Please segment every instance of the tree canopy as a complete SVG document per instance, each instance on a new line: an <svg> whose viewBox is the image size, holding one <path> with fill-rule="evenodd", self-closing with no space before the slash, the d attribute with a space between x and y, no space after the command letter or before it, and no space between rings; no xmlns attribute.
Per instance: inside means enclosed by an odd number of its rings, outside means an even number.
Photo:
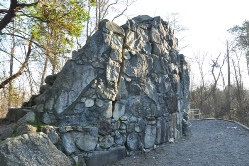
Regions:
<svg viewBox="0 0 249 166"><path fill-rule="evenodd" d="M235 36L236 47L245 51L246 55L247 62L248 74L249 72L249 21L244 21L242 25L237 25L228 30L231 33Z"/></svg>
<svg viewBox="0 0 249 166"><path fill-rule="evenodd" d="M232 28L229 30L231 33L235 35L237 43L238 46L244 49L248 50L249 48L249 21L244 21L244 22L241 26L237 25Z"/></svg>
<svg viewBox="0 0 249 166"><path fill-rule="evenodd" d="M75 38L80 36L85 23L90 18L89 13L86 9L88 5L94 5L95 1L93 0L89 1L85 0L35 0L11 0L0 4L0 44L3 46L0 51L12 56L10 52L11 48L7 46L9 43L14 42L14 38L21 40L21 45L16 45L14 46L30 45L31 52L39 50L40 55L41 54L46 56L43 56L47 64L48 60L52 66L53 73L55 73L58 66L59 57L71 51ZM26 55L22 64L28 64L26 62L31 56ZM4 7L9 4L9 9L4 9ZM21 65L20 69L27 66ZM15 79L12 76L12 79L8 78L7 80ZM4 87L6 80L5 83L0 87ZM11 25L15 22L15 26ZM32 42L30 42L32 37Z"/></svg>
<svg viewBox="0 0 249 166"><path fill-rule="evenodd" d="M85 9L85 5L82 1L76 0L44 0L33 7L29 9L27 13L32 16L32 22L31 24L32 34L37 41L42 47L46 56L49 60L53 67L53 74L57 68L58 62L58 56L70 52L73 46L74 40L75 37L79 37L82 31L83 27L83 23L89 19L89 13Z"/></svg>

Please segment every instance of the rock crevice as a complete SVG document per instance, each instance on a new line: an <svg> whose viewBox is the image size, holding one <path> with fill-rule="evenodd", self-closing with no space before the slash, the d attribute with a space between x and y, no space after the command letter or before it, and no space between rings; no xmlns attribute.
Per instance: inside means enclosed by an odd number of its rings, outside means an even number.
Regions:
<svg viewBox="0 0 249 166"><path fill-rule="evenodd" d="M174 32L167 22L163 21L160 17L139 16L130 20L124 25L120 27L114 23L104 19L99 25L98 31L92 36L88 40L83 48L73 52L72 59L67 62L60 73L55 76L51 76L46 79L47 85L43 87L40 95L36 97L33 106L34 110L38 113L42 123L58 127L57 133L59 138L56 144L58 148L74 159L84 158L89 163L95 163L102 156L110 155L117 152L116 159L126 155L125 153L131 154L136 151L147 151L163 143L178 139L183 135L182 121L186 121L185 115L189 107L189 78L188 67L183 55L179 53L177 49L178 41L174 36ZM108 163L108 161L103 161L103 163Z"/></svg>

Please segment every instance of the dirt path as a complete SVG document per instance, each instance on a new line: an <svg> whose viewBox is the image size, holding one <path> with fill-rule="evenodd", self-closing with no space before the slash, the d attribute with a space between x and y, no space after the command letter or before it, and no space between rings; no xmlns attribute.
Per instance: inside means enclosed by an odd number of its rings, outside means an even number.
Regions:
<svg viewBox="0 0 249 166"><path fill-rule="evenodd" d="M148 153L143 154L136 156L132 156L124 159L113 165L116 166L249 166L249 131L245 129L239 125L235 123L221 120L196 120L191 122L192 136L185 140L181 140L177 143L173 144L166 144L159 148Z"/></svg>

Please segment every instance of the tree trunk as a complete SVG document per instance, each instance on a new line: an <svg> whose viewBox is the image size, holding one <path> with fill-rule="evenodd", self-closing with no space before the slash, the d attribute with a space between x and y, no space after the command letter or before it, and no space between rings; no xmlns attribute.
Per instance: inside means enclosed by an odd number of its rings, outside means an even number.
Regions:
<svg viewBox="0 0 249 166"><path fill-rule="evenodd" d="M15 18L16 14L17 11L21 9L21 8L34 6L38 4L39 2L39 0L36 2L28 4L24 3L18 3L18 1L16 0L11 0L10 2L10 6L7 12L8 13L4 15L4 16L0 21L0 32ZM5 10L4 8L3 10Z"/></svg>
<svg viewBox="0 0 249 166"><path fill-rule="evenodd" d="M96 25L95 30L99 29L98 28L98 22L99 24L98 20L99 20L98 16L100 16L98 14L99 10L98 12L99 7L98 9L99 2L100 1L96 0L96 12L95 10L96 14L95 12L96 18Z"/></svg>
<svg viewBox="0 0 249 166"><path fill-rule="evenodd" d="M20 76L23 72L27 65L31 54L32 49L31 46L32 48L33 37L31 37L31 38L28 45L28 49L25 59L24 63L22 65L18 71L18 72L13 75L2 82L0 84L0 89L4 88L8 83L9 85L9 82Z"/></svg>
<svg viewBox="0 0 249 166"><path fill-rule="evenodd" d="M56 58L59 58L55 55L53 55L51 65L52 63L52 73L50 74L54 75L56 72L56 71L59 67L59 60Z"/></svg>
<svg viewBox="0 0 249 166"><path fill-rule="evenodd" d="M2 19L0 22L0 30L1 32L3 28L4 29L13 19L16 15L15 13L18 8L17 9L18 5L17 0L11 0L10 6L8 12Z"/></svg>
<svg viewBox="0 0 249 166"><path fill-rule="evenodd" d="M15 48L16 44L15 41L14 32L15 26L13 21L13 26L12 39L12 43L13 41L11 51L10 57L11 55L10 60L10 70L9 77L12 77L13 75L13 70L14 60ZM10 81L9 84L9 92L8 96L9 94L8 103L8 107L10 108L12 104L12 96L13 88L12 81Z"/></svg>
<svg viewBox="0 0 249 166"><path fill-rule="evenodd" d="M89 24L90 19L87 20L86 34L87 40L89 37L89 27L90 29ZM91 9L91 5L90 0L88 0L88 13L90 14Z"/></svg>
<svg viewBox="0 0 249 166"><path fill-rule="evenodd" d="M99 16L98 17L98 25L101 20L101 7L102 3L101 0L99 0L99 2L98 9L99 7L98 12Z"/></svg>
<svg viewBox="0 0 249 166"><path fill-rule="evenodd" d="M229 119L231 119L231 110L230 112L231 108L231 104L229 103L231 103L230 94L231 85L231 81L230 74L231 76L230 71L230 61L229 48L228 44L229 44L227 40L227 59L228 73L228 82L227 97L227 108Z"/></svg>
<svg viewBox="0 0 249 166"><path fill-rule="evenodd" d="M44 65L42 73L41 83L40 86L43 85L45 78L46 73L48 64L48 56L46 56Z"/></svg>
<svg viewBox="0 0 249 166"><path fill-rule="evenodd" d="M249 74L249 50L247 50L246 53L246 60L247 64L248 76Z"/></svg>
<svg viewBox="0 0 249 166"><path fill-rule="evenodd" d="M217 96L216 91L216 87L214 87L213 95L214 105L214 113L215 111L214 117L216 118L220 118L220 113L218 107Z"/></svg>
<svg viewBox="0 0 249 166"><path fill-rule="evenodd" d="M54 64L52 64L52 73L50 74L54 75L56 71L56 65Z"/></svg>

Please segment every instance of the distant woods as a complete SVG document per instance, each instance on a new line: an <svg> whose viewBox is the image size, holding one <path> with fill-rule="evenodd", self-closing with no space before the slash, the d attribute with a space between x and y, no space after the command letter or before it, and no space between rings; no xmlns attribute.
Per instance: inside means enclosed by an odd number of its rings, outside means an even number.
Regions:
<svg viewBox="0 0 249 166"><path fill-rule="evenodd" d="M249 126L249 97L248 82L244 82L243 79L245 77L249 77L247 73L249 70L249 22L245 21L241 26L237 25L228 30L233 36L233 40L227 42L224 46L226 49L226 51L216 56L216 58L209 60L208 55L197 55L195 59L199 72L200 81L192 85L191 92L191 108L198 108L201 110L203 117L209 117L229 119L238 121ZM247 71L243 71L243 63L247 60ZM208 60L209 66L205 66ZM206 72L208 67L208 71L210 72ZM210 81L211 77L213 79Z"/></svg>
<svg viewBox="0 0 249 166"><path fill-rule="evenodd" d="M233 34L235 38L235 45L236 43L235 47L240 50L242 50L246 53L245 54L247 60L247 64L248 72L249 74L249 21L244 21L242 25L237 25L230 29L229 28L229 32Z"/></svg>

